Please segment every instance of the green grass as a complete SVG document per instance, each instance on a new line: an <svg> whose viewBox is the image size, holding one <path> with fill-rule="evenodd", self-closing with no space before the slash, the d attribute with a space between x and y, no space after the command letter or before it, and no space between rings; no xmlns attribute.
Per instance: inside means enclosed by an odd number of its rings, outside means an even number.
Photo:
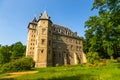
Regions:
<svg viewBox="0 0 120 80"><path fill-rule="evenodd" d="M0 78L4 77L5 76L9 76L9 74L7 73L3 73L5 74L0 73Z"/></svg>
<svg viewBox="0 0 120 80"><path fill-rule="evenodd" d="M32 80L30 79L35 80L119 80L120 78L120 66L119 66L120 64L119 64L115 62L111 62L107 63L107 65L102 67L87 67L84 65L71 66L67 67L55 67L43 68L35 69L39 71L38 73L26 75L24 75L10 80Z"/></svg>

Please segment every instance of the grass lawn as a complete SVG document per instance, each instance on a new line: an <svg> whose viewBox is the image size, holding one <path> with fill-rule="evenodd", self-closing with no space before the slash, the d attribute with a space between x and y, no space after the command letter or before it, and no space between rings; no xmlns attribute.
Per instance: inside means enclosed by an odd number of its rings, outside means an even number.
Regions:
<svg viewBox="0 0 120 80"><path fill-rule="evenodd" d="M43 68L35 69L39 72L38 73L32 74L28 74L14 78L8 80L32 80L30 79L35 80L120 80L120 64L119 64L115 62L109 62L105 65L107 66L97 67L88 67L85 65L80 65L65 67L55 67Z"/></svg>

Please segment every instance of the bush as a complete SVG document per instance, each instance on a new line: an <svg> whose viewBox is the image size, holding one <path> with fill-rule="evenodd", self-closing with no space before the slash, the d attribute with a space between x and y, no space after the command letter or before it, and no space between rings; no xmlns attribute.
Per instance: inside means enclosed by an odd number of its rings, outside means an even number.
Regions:
<svg viewBox="0 0 120 80"><path fill-rule="evenodd" d="M22 71L29 70L34 67L35 62L34 62L32 58L20 58L22 59L15 60L15 61L4 64L1 68L2 72L11 72Z"/></svg>
<svg viewBox="0 0 120 80"><path fill-rule="evenodd" d="M99 67L107 65L105 64L107 63L100 62L98 65Z"/></svg>
<svg viewBox="0 0 120 80"><path fill-rule="evenodd" d="M89 67L93 67L93 64L89 63L87 63L86 66Z"/></svg>
<svg viewBox="0 0 120 80"><path fill-rule="evenodd" d="M99 61L99 56L97 52L88 52L87 55L87 61L92 64L98 63Z"/></svg>
<svg viewBox="0 0 120 80"><path fill-rule="evenodd" d="M117 63L118 61L120 64L120 57L118 57L117 59Z"/></svg>
<svg viewBox="0 0 120 80"><path fill-rule="evenodd" d="M59 67L60 65L58 63L54 66Z"/></svg>
<svg viewBox="0 0 120 80"><path fill-rule="evenodd" d="M106 63L101 62L99 63L93 63L95 64L87 63L86 66L89 67L99 67L106 66Z"/></svg>

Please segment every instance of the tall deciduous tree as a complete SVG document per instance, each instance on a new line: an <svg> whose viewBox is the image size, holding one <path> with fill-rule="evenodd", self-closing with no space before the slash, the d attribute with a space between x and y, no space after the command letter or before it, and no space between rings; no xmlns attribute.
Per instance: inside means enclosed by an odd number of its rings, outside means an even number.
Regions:
<svg viewBox="0 0 120 80"><path fill-rule="evenodd" d="M23 57L25 55L25 51L26 49L24 45L20 42L18 42L12 45L12 54L11 58L13 59L17 59Z"/></svg>
<svg viewBox="0 0 120 80"><path fill-rule="evenodd" d="M11 53L10 52L9 46L3 46L1 47L0 48L0 64L3 64L9 62L10 60Z"/></svg>
<svg viewBox="0 0 120 80"><path fill-rule="evenodd" d="M94 16L90 17L88 21L85 22L85 27L87 27L86 34L85 33L86 39L86 44L89 52L90 51L95 51L99 52L100 56L101 54L104 55L101 53L107 53L107 55L112 56L117 53L117 55L119 54L120 44L120 17L119 13L120 15L120 0L94 0L93 7L92 9L99 9L99 14L98 16Z"/></svg>
<svg viewBox="0 0 120 80"><path fill-rule="evenodd" d="M16 42L16 43L9 46L8 45L2 46L0 46L0 64L3 64L15 59L18 59L24 56L25 56L26 49L26 45L25 47L21 42Z"/></svg>

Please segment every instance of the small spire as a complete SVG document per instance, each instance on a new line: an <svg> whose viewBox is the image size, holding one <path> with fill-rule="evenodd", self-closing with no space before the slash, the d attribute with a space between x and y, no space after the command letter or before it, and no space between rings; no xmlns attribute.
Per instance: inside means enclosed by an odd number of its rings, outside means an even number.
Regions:
<svg viewBox="0 0 120 80"><path fill-rule="evenodd" d="M35 15L32 21L33 22L37 22L36 15Z"/></svg>
<svg viewBox="0 0 120 80"><path fill-rule="evenodd" d="M46 13L47 15L47 11L46 6L43 13Z"/></svg>

